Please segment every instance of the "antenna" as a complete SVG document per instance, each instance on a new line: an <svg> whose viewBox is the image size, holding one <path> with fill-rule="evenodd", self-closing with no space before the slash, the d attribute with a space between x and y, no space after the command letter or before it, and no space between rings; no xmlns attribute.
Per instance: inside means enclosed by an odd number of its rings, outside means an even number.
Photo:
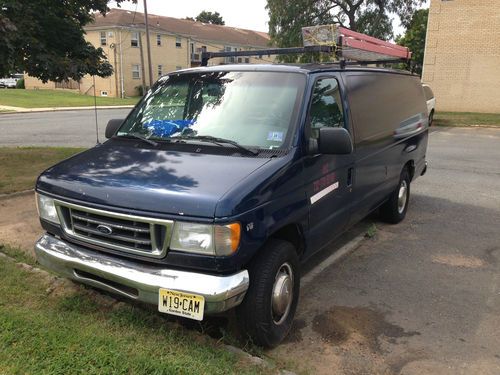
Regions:
<svg viewBox="0 0 500 375"><path fill-rule="evenodd" d="M98 124L97 107L96 88L95 79L95 75L93 75L93 83L94 101L95 120L96 138L96 144L99 145L100 145L98 129Z"/></svg>

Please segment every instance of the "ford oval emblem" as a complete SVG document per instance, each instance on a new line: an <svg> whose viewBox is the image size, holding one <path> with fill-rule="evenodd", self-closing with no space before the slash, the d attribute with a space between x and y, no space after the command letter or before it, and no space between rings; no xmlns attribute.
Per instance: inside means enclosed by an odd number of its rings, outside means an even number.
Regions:
<svg viewBox="0 0 500 375"><path fill-rule="evenodd" d="M102 225L98 225L96 229L103 234L108 235L112 234L112 228L108 227L110 226Z"/></svg>

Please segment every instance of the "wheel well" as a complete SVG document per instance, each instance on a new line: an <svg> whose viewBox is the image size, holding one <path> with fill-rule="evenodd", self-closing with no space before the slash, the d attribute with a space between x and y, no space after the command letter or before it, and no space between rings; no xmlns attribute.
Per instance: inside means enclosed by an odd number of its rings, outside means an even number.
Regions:
<svg viewBox="0 0 500 375"><path fill-rule="evenodd" d="M410 177L410 181L412 181L414 176L415 170L415 164L413 160L411 160L407 162L403 168L403 169L407 169L409 173Z"/></svg>
<svg viewBox="0 0 500 375"><path fill-rule="evenodd" d="M289 242L293 244L296 250L299 257L303 254L305 246L302 231L298 224L290 224L275 232L269 237L271 238L280 239Z"/></svg>

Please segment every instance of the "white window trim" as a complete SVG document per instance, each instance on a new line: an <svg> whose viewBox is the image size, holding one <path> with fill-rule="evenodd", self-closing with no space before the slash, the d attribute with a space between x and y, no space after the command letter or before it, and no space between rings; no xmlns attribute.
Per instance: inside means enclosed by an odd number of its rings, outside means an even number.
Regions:
<svg viewBox="0 0 500 375"><path fill-rule="evenodd" d="M105 31L101 31L99 37L100 35L100 45L103 46L107 46L107 32ZM104 40L104 45L103 43ZM104 34L104 38L103 36Z"/></svg>
<svg viewBox="0 0 500 375"><path fill-rule="evenodd" d="M141 65L139 64L132 64L132 79L141 79ZM137 73L137 76L134 76L134 73ZM137 67L137 70L134 69L134 67Z"/></svg>
<svg viewBox="0 0 500 375"><path fill-rule="evenodd" d="M131 34L131 47L134 48L138 48L139 46L139 32L136 32L132 31ZM137 45L133 45L132 42L135 41ZM134 36L135 35L138 37L134 38Z"/></svg>

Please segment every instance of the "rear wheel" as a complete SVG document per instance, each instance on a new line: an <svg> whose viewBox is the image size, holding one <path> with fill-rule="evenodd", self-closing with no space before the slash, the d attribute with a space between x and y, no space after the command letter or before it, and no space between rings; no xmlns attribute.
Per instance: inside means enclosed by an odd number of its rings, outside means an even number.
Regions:
<svg viewBox="0 0 500 375"><path fill-rule="evenodd" d="M395 190L390 196L387 202L382 205L380 209L381 217L384 221L394 224L401 222L405 217L407 212L410 194L410 177L407 167L401 172L400 180L398 186Z"/></svg>
<svg viewBox="0 0 500 375"><path fill-rule="evenodd" d="M248 335L255 344L265 347L273 347L279 344L289 332L291 327L298 301L300 281L299 260L294 246L288 242L280 240L270 240L261 251L256 259L249 265L250 285L244 300L241 305L237 307L237 313L239 324L243 328L244 334Z"/></svg>

